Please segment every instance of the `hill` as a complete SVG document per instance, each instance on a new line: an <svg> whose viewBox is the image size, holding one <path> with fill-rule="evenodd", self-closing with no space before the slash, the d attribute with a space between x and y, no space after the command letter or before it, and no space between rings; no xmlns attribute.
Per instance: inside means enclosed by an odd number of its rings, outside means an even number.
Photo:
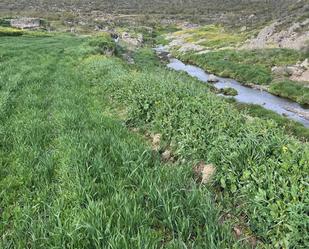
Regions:
<svg viewBox="0 0 309 249"><path fill-rule="evenodd" d="M241 25L247 25L267 22L272 19L283 18L289 16L298 18L306 14L309 5L307 0L294 1L292 0L271 0L267 1L263 0L209 0L205 1L199 0L192 0L188 1L180 0L174 0L170 1L162 0L111 0L92 0L79 0L61 1L57 0L52 2L47 0L19 0L15 1L7 0L3 0L0 4L0 11L3 14L22 14L29 13L46 16L53 15L65 15L65 13L70 13L76 16L89 16L91 17L106 14L138 15L143 14L147 14L193 20L197 22L211 23L216 22L221 22L226 24Z"/></svg>

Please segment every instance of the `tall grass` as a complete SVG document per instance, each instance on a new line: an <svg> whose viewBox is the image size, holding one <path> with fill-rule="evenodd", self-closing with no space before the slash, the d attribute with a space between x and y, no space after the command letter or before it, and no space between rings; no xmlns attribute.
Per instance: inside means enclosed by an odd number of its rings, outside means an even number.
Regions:
<svg viewBox="0 0 309 249"><path fill-rule="evenodd" d="M286 135L280 126L273 122L247 116L213 94L203 85L183 74L163 69L153 61L143 67L142 57L153 58L146 50L136 55L138 65L128 65L117 58L94 55L97 47L90 47L88 38L58 36L53 37L34 37L2 38L0 44L1 113L0 160L1 244L3 248L226 248L241 248L246 246L234 240L228 224L219 222L221 205L228 214L242 217L242 221L261 242L259 247L278 248L307 248L309 243L308 230L308 195L309 145ZM125 124L162 134L162 147L171 149L179 165L175 167L161 163L158 153L152 151L138 135L134 135L126 129ZM216 193L216 206L212 200L212 194L193 180L192 166L203 160L216 166L216 172L211 189ZM119 106L126 110L125 123L117 120L115 113Z"/></svg>
<svg viewBox="0 0 309 249"><path fill-rule="evenodd" d="M126 77L128 72L120 61L99 55L91 56L98 47L89 47L89 40L64 36L53 37L26 37L12 38L6 37L0 40L0 78L1 82L0 95L0 207L0 248L194 248L233 248L243 247L240 242L236 242L228 225L219 223L219 209L215 208L211 193L193 180L191 166L184 164L174 167L162 164L159 155L151 150L142 138L129 132L120 120L115 119L114 110L106 91L106 86L116 87L119 79L125 79L124 84L130 84ZM93 84L96 79L101 84ZM102 74L99 78L98 71Z"/></svg>
<svg viewBox="0 0 309 249"><path fill-rule="evenodd" d="M279 81L275 82L270 85L270 92L277 95L291 99L298 102L298 103L305 104L309 104L309 88L297 82L292 81L288 80L282 80L284 81Z"/></svg>
<svg viewBox="0 0 309 249"><path fill-rule="evenodd" d="M257 118L248 117L212 94L208 89L182 74L167 71L157 67L151 68L147 67L138 70L134 67L130 69L115 60L93 58L89 60L82 66L84 74L90 70L95 77L91 79L91 84L103 87L114 102L121 103L128 108L128 114L127 125L137 126L163 134L164 144L172 149L177 159L189 162L203 160L216 166L217 170L214 185L220 200L228 211L242 217L244 221L266 246L270 248L306 248L309 243L309 238L306 232L308 226L307 207L309 203L308 192L309 147L307 143L302 143L284 134L284 130L274 122Z"/></svg>

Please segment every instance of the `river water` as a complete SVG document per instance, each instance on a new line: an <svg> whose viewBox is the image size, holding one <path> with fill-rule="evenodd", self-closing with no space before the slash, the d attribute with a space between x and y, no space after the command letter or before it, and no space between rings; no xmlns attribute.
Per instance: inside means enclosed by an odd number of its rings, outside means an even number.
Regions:
<svg viewBox="0 0 309 249"><path fill-rule="evenodd" d="M238 82L234 80L226 78L216 77L220 80L217 83L213 84L218 89L230 87L238 91L238 95L234 97L237 101L243 103L260 105L266 109L273 111L279 114L287 117L304 125L304 126L309 128L309 120L304 117L309 115L309 110L295 102L288 99L282 98L261 90L255 89L242 85ZM177 71L182 71L187 73L191 76L196 78L201 81L207 83L210 74L206 72L202 69L196 66L189 65L184 63L177 59L169 58L169 62L167 65L168 68L173 69ZM159 53L167 53L161 46L155 50Z"/></svg>

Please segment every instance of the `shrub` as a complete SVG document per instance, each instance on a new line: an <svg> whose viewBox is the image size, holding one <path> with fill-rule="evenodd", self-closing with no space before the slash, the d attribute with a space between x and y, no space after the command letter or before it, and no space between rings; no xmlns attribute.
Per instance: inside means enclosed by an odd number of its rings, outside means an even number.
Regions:
<svg viewBox="0 0 309 249"><path fill-rule="evenodd" d="M220 93L224 94L225 95L234 96L238 95L238 93L236 89L228 87L229 88L224 88L220 89Z"/></svg>
<svg viewBox="0 0 309 249"><path fill-rule="evenodd" d="M24 34L24 32L22 30L10 28L4 27L0 27L0 36L20 36Z"/></svg>
<svg viewBox="0 0 309 249"><path fill-rule="evenodd" d="M113 41L111 37L108 33L104 33L102 34L90 39L89 44L91 46L95 48L95 52L98 52L102 54L113 54L115 51L116 46L114 41Z"/></svg>
<svg viewBox="0 0 309 249"><path fill-rule="evenodd" d="M0 27L10 27L10 20L8 19L0 19Z"/></svg>

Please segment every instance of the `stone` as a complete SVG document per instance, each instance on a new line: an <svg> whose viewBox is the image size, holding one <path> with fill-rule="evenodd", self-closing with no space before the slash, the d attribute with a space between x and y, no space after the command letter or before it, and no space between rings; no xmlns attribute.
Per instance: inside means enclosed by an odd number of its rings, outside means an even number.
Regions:
<svg viewBox="0 0 309 249"><path fill-rule="evenodd" d="M152 146L154 150L158 150L160 146L161 138L161 134L156 134L152 135Z"/></svg>
<svg viewBox="0 0 309 249"><path fill-rule="evenodd" d="M162 152L162 159L165 161L169 161L171 158L171 151L169 150L165 150L163 154Z"/></svg>
<svg viewBox="0 0 309 249"><path fill-rule="evenodd" d="M210 82L218 82L219 80L220 79L216 76L212 74L210 74L207 81Z"/></svg>
<svg viewBox="0 0 309 249"><path fill-rule="evenodd" d="M10 22L11 27L23 29L32 29L39 28L41 25L41 19L35 18L21 18L17 19L11 19Z"/></svg>
<svg viewBox="0 0 309 249"><path fill-rule="evenodd" d="M242 32L246 31L248 29L246 28L248 27L244 26L239 30Z"/></svg>

